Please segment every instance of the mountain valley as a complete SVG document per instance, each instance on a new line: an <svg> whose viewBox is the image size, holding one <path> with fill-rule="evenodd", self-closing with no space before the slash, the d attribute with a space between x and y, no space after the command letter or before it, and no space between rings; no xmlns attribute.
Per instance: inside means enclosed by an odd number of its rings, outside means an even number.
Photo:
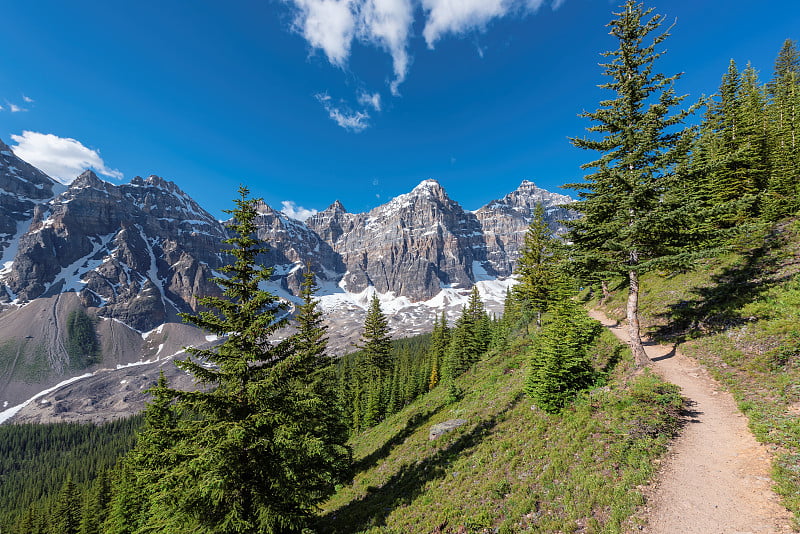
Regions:
<svg viewBox="0 0 800 534"><path fill-rule="evenodd" d="M102 420L135 413L143 406L145 389L163 368L173 380L181 374L170 362L186 345L201 346L217 339L181 322L179 314L198 311L197 296L219 294L219 288L210 280L227 261L223 241L228 236L225 223L214 218L173 183L154 175L118 185L103 181L89 169L65 187L22 160L0 141L0 215L2 258L0 302L0 407L0 422L14 415L16 421ZM436 180L425 180L411 191L365 213L349 213L340 201L302 222L261 203L258 209L258 234L269 246L261 261L275 270L267 288L294 308L305 267L314 271L320 289L318 293L330 331L330 352L340 355L354 349L369 300L377 293L395 338L429 331L434 318L443 311L455 319L476 284L488 310L499 314L534 206L541 203L552 231L563 232L562 222L577 216L563 207L570 197L548 192L525 180L517 190L474 211L464 210ZM70 323L80 313L90 318L99 345L90 358L70 352ZM65 381L92 374L41 396L21 407L22 402Z"/></svg>

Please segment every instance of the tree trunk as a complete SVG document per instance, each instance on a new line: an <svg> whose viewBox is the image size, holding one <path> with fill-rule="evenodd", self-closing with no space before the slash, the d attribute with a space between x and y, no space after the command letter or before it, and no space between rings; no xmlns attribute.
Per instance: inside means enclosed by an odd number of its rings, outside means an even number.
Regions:
<svg viewBox="0 0 800 534"><path fill-rule="evenodd" d="M605 279L601 281L602 297L600 303L601 306L605 304L609 298L610 296L610 292L608 287L608 283Z"/></svg>
<svg viewBox="0 0 800 534"><path fill-rule="evenodd" d="M640 334L640 329L638 305L639 295L639 285L638 272L631 270L629 273L629 294L627 304L627 316L629 332L629 344L634 357L636 368L642 368L652 363L647 355L643 346Z"/></svg>

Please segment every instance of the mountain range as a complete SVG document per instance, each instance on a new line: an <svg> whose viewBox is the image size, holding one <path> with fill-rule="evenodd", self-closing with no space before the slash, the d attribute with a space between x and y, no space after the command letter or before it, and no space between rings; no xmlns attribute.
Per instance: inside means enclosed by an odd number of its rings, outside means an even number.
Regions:
<svg viewBox="0 0 800 534"><path fill-rule="evenodd" d="M103 420L139 410L145 396L142 392L162 368L174 382L189 380L168 362L186 346L214 343L216 338L182 323L178 314L198 311L197 296L220 293L211 279L229 259L223 251L227 228L173 183L157 176L133 178L130 183L117 185L99 179L92 171L86 171L66 187L19 158L0 140L0 422L12 416L18 421ZM349 213L339 200L304 221L293 219L263 203L258 204L258 235L270 247L260 260L275 270L267 288L293 305L306 265L316 274L333 353L345 353L358 339L367 303L377 293L397 337L425 332L442 309L455 318L473 285L477 285L489 311L500 312L535 204L542 203L553 232L563 233L562 222L577 216L562 206L572 199L546 191L525 180L515 191L475 211L464 210L435 180L425 180L411 191L365 213ZM79 357L73 348L78 314L90 318L98 344L91 358Z"/></svg>

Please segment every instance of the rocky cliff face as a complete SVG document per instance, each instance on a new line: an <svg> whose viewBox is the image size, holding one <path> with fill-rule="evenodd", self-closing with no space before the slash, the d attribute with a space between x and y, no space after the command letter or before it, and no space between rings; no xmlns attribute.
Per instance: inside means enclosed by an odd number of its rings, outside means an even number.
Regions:
<svg viewBox="0 0 800 534"><path fill-rule="evenodd" d="M196 296L216 292L216 286L208 282L213 269L221 267L224 260L218 253L226 231L223 226L172 183L155 176L144 179L137 177L129 184L117 186L101 180L90 170L78 177L63 194L35 207L30 228L20 237L13 265L1 278L11 301L24 302L65 292L77 292L85 307L99 308L98 315L121 320L136 330L147 331L165 322L177 321L177 313L196 309Z"/></svg>
<svg viewBox="0 0 800 534"><path fill-rule="evenodd" d="M569 196L549 192L536 186L533 182L525 180L518 188L501 199L492 201L474 213L480 224L487 252L488 261L499 276L510 276L524 242L524 237L536 205L541 204L545 210L545 217L551 230L558 236L566 231L563 221L574 220L578 214L563 207L573 201Z"/></svg>
<svg viewBox="0 0 800 534"><path fill-rule="evenodd" d="M343 264L340 257L332 250L331 245L301 221L294 220L262 203L257 207L259 215L255 223L259 227L258 236L268 244L269 251L260 259L263 263L274 268L273 282L285 293L294 295L298 294L304 270L309 268L323 278L335 278L337 273L343 272Z"/></svg>
<svg viewBox="0 0 800 534"><path fill-rule="evenodd" d="M0 249L3 253L3 263L13 260L13 251L8 250L9 246L17 240L20 234L24 232L32 219L34 210L37 205L52 198L57 193L63 190L63 186L56 182L39 170L15 156L8 146L0 139Z"/></svg>
<svg viewBox="0 0 800 534"><path fill-rule="evenodd" d="M328 237L333 250L340 258L346 269L339 284L350 293L359 293L371 286L380 293L392 293L396 296L405 296L414 301L429 300L446 287L471 287L475 279L473 268L474 263L483 264L486 260L486 250L477 218L448 197L444 189L435 180L426 180L409 193L398 197L364 214L348 214L337 204L308 221L308 225L316 234Z"/></svg>

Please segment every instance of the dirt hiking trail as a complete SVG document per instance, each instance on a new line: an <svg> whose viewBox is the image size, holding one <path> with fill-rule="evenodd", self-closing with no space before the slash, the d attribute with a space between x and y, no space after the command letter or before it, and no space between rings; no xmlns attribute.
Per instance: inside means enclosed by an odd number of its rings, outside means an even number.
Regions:
<svg viewBox="0 0 800 534"><path fill-rule="evenodd" d="M791 527L791 514L780 504L779 497L772 491L770 456L765 446L758 443L748 429L746 417L738 411L733 399L696 361L664 345L646 343L646 353L654 361L652 369L666 380L681 387L683 396L689 399L689 420L667 455L653 485L648 488L645 515L647 523L642 531L651 534L782 534L796 532ZM589 313L624 342L628 341L627 327L609 319L599 311L594 310Z"/></svg>

